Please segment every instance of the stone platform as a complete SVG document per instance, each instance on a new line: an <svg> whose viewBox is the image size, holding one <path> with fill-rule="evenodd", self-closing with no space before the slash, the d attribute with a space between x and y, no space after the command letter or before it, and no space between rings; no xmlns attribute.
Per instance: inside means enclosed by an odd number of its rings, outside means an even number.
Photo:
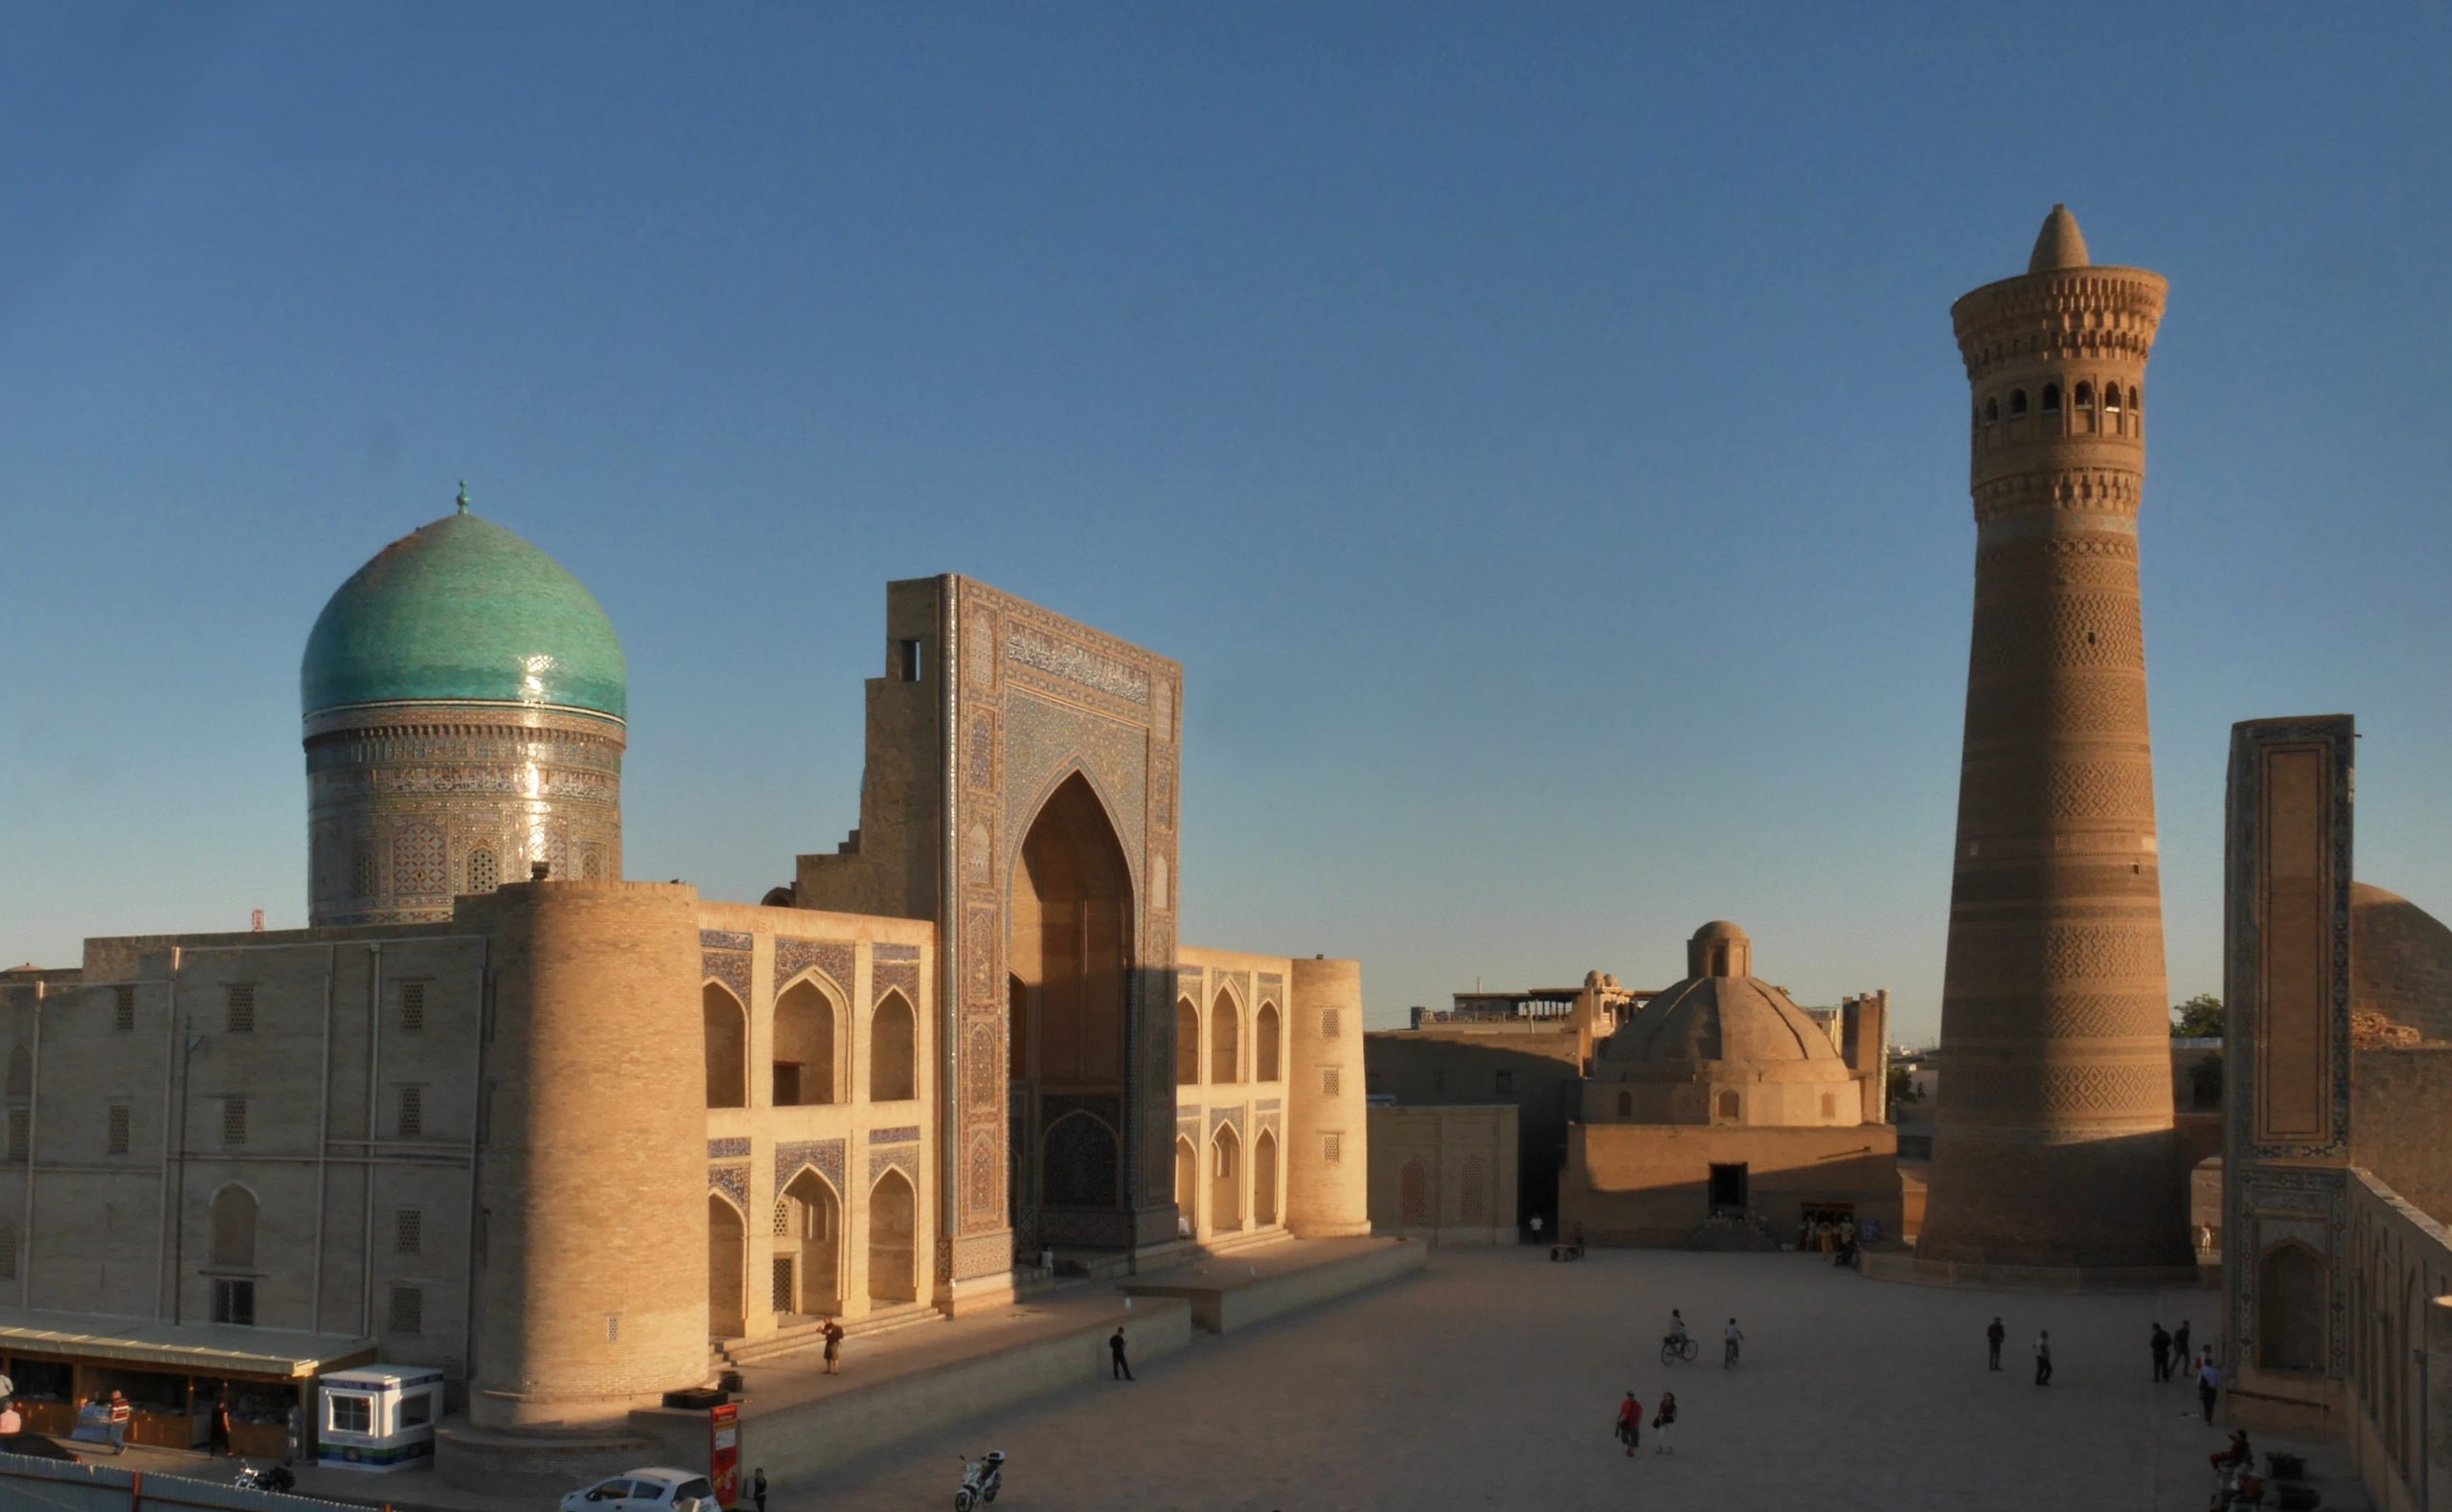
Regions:
<svg viewBox="0 0 2452 1512"><path fill-rule="evenodd" d="M1970 1264L1921 1259L1907 1246L1868 1247L1860 1252L1862 1275L1873 1280L1984 1290L2066 1292L2138 1292L2192 1288L2209 1283L2197 1265L2164 1267L2055 1267Z"/></svg>
<svg viewBox="0 0 2452 1512"><path fill-rule="evenodd" d="M1182 1266L1122 1283L1118 1289L1131 1297L1178 1299L1190 1305L1192 1323L1208 1332L1224 1334L1422 1269L1427 1262L1428 1247L1419 1240L1374 1237L1283 1243L1207 1255Z"/></svg>

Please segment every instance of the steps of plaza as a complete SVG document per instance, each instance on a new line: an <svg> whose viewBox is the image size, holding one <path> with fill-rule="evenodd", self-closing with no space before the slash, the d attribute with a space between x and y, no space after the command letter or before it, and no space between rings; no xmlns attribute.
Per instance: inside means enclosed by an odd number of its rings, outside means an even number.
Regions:
<svg viewBox="0 0 2452 1512"><path fill-rule="evenodd" d="M760 1337L728 1339L715 1342L711 1352L716 1361L736 1367L823 1343L824 1319L805 1318ZM873 1311L863 1318L840 1320L846 1339L871 1336L913 1325L944 1320L940 1311L923 1301L895 1303Z"/></svg>

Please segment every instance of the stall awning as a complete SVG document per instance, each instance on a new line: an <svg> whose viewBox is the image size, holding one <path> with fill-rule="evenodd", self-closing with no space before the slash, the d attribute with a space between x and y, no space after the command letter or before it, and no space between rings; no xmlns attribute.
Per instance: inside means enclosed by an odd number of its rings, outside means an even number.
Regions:
<svg viewBox="0 0 2452 1512"><path fill-rule="evenodd" d="M302 1378L375 1360L374 1340L221 1324L174 1324L154 1320L0 1307L0 1353L25 1352L101 1362L164 1367L200 1375L247 1375Z"/></svg>

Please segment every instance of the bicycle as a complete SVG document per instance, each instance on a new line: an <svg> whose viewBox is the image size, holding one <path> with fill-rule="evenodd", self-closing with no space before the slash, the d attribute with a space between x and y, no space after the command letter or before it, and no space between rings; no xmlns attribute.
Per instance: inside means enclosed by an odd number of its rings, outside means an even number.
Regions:
<svg viewBox="0 0 2452 1512"><path fill-rule="evenodd" d="M1724 1340L1723 1369L1736 1367L1739 1358L1739 1341L1736 1339Z"/></svg>
<svg viewBox="0 0 2452 1512"><path fill-rule="evenodd" d="M1691 1336L1668 1335L1663 1338L1660 1353L1661 1362L1665 1365L1680 1361L1691 1362L1697 1357L1698 1347Z"/></svg>

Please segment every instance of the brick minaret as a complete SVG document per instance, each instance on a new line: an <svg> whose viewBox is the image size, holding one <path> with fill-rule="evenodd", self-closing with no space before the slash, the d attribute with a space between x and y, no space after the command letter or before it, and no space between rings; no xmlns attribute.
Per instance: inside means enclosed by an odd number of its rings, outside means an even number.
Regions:
<svg viewBox="0 0 2452 1512"><path fill-rule="evenodd" d="M2038 237L2027 274L1976 288L1952 307L1971 391L1971 491L1977 527L1974 611L1942 1019L1942 1049L1929 1207L1918 1258L1983 1265L2115 1268L2186 1264L2185 1210L2172 1144L2171 1069L2138 566L2137 524L2144 469L2143 377L2168 288L2156 273L2091 264L2075 218L2055 205Z"/></svg>

